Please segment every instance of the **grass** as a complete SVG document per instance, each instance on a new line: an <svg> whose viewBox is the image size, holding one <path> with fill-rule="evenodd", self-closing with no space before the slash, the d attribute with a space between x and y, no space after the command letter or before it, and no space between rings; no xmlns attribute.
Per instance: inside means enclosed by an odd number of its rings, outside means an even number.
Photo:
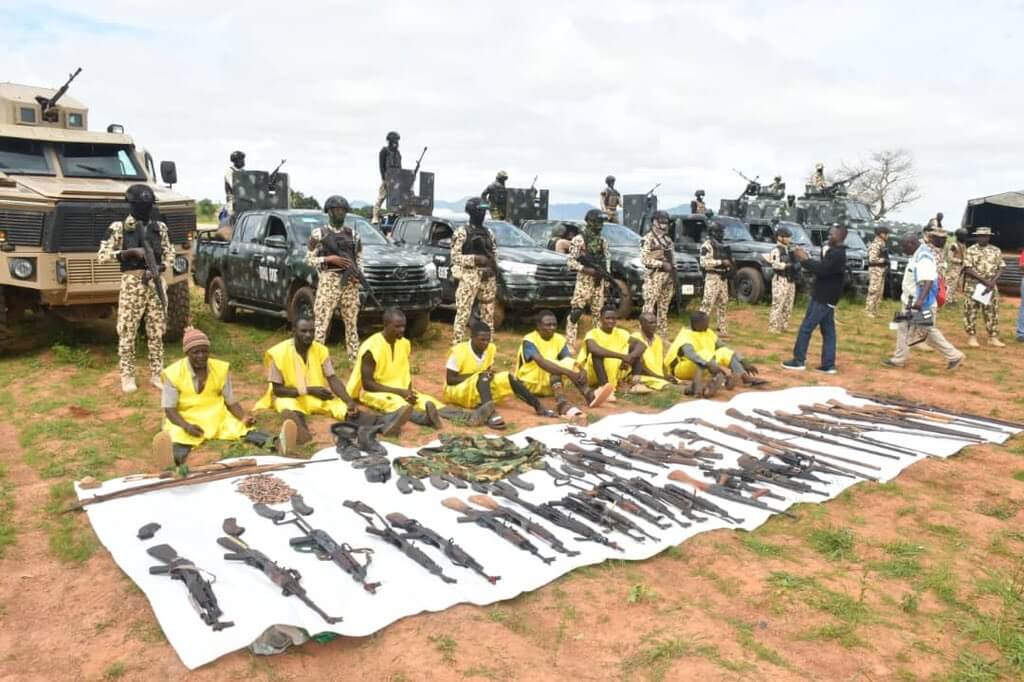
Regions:
<svg viewBox="0 0 1024 682"><path fill-rule="evenodd" d="M457 643L455 639L447 634L440 634L428 636L428 640L434 645L436 650L440 652L443 662L450 664L455 663L455 654L457 647Z"/></svg>
<svg viewBox="0 0 1024 682"><path fill-rule="evenodd" d="M525 617L520 612L495 607L488 610L488 618L493 622L500 623L513 632L521 635L526 633L529 629L529 625Z"/></svg>
<svg viewBox="0 0 1024 682"><path fill-rule="evenodd" d="M12 484L7 479L7 467L0 465L0 560L4 557L7 547L15 543L16 528L13 522L13 512L15 504Z"/></svg>
<svg viewBox="0 0 1024 682"><path fill-rule="evenodd" d="M779 667L791 669L790 663L776 651L762 644L756 640L754 626L749 623L734 620L729 622L736 629L736 638L742 648L751 652L758 659Z"/></svg>
<svg viewBox="0 0 1024 682"><path fill-rule="evenodd" d="M1006 521L1016 516L1020 510L1022 505L1019 501L1007 498L1000 498L998 499L988 499L978 504L975 509L981 514L995 518L1001 521Z"/></svg>
<svg viewBox="0 0 1024 682"><path fill-rule="evenodd" d="M883 561L870 563L871 568L886 577L891 578L910 578L918 575L922 571L919 558L925 550L922 545L900 541L886 544L883 548L888 558Z"/></svg>
<svg viewBox="0 0 1024 682"><path fill-rule="evenodd" d="M756 535L746 532L741 532L739 536L740 542L745 548L757 555L763 557L778 558L784 556L786 552L784 547L761 540Z"/></svg>
<svg viewBox="0 0 1024 682"><path fill-rule="evenodd" d="M814 529L808 534L809 542L813 549L833 561L844 561L856 559L854 550L855 540L854 534L850 529L829 527Z"/></svg>
<svg viewBox="0 0 1024 682"><path fill-rule="evenodd" d="M123 663L119 662L113 662L105 670L103 676L105 680L114 680L119 679L125 675L125 667Z"/></svg>
<svg viewBox="0 0 1024 682"><path fill-rule="evenodd" d="M89 559L98 547L98 542L91 529L85 525L84 519L78 516L60 513L75 497L72 483L67 481L51 485L49 499L46 508L49 517L43 524L47 532L49 549L62 562L80 565Z"/></svg>
<svg viewBox="0 0 1024 682"><path fill-rule="evenodd" d="M643 584L638 583L631 586L627 595L627 603L634 604L649 602L657 598L657 594L649 587Z"/></svg>

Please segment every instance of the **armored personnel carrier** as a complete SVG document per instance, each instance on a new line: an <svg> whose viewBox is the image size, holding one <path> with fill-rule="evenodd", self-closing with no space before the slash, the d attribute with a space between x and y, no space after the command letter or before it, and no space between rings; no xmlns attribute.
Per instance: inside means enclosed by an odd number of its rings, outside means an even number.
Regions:
<svg viewBox="0 0 1024 682"><path fill-rule="evenodd" d="M129 215L124 191L134 183L149 183L156 195L158 218L167 224L175 255L173 271L164 273L168 304L166 339L180 338L188 318L188 272L190 268L190 245L196 222L194 201L158 184L153 157L133 141L120 125L111 124L102 132L88 130L88 107L64 94L77 72L59 90L0 82L0 347L8 339L10 326L16 324L26 310L48 311L72 322L109 317L117 305L121 274L117 263L99 264L95 254L111 223ZM168 187L177 181L175 163L166 160L160 164L161 178Z"/></svg>

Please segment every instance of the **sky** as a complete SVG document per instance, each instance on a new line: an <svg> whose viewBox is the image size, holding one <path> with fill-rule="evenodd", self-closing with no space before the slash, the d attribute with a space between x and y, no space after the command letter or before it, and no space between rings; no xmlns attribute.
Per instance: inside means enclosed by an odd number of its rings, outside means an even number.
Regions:
<svg viewBox="0 0 1024 682"><path fill-rule="evenodd" d="M0 44L6 45L0 80L57 87L76 66L84 67L71 92L89 107L91 129L117 122L158 160L177 161L180 192L221 200L222 175L232 149L244 150L249 168L270 170L284 157L292 188L322 199L337 192L352 200L373 201L379 181L377 154L389 129L400 132L407 167L428 146L422 169L436 173L435 197L452 201L481 191L501 168L510 174L509 186L528 187L535 175L554 203L595 202L606 175L614 174L623 193L645 192L658 182L662 207L687 202L697 188L705 189L710 207L739 194L745 184L732 169L766 180L780 173L792 189L801 187L817 161L829 171L883 149L906 148L915 158L922 200L891 217L921 223L938 211L959 219L968 198L1024 188L1024 137L1019 130L1024 101L1020 72L1024 59L1024 0L829 3L780 0L771 2L589 1L450 2L293 0L286 3L141 2L80 0L75 4L0 0Z"/></svg>

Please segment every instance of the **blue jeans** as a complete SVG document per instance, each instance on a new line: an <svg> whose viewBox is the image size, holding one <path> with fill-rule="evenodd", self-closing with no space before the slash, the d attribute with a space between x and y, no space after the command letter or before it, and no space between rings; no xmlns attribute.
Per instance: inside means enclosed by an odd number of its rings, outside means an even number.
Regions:
<svg viewBox="0 0 1024 682"><path fill-rule="evenodd" d="M823 341L821 359L821 366L825 368L835 367L836 348L835 308L816 301L812 299L799 329L793 352L793 359L801 364L805 363L808 348L812 334L816 328L820 327Z"/></svg>
<svg viewBox="0 0 1024 682"><path fill-rule="evenodd" d="M1016 327L1016 336L1018 340L1024 340L1024 276L1022 276L1020 288L1021 299L1018 316Z"/></svg>

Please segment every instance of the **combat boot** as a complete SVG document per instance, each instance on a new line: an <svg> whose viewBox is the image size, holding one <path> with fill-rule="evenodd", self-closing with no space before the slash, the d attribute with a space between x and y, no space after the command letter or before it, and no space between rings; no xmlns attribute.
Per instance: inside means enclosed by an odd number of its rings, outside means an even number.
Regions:
<svg viewBox="0 0 1024 682"><path fill-rule="evenodd" d="M138 389L135 378L134 376L122 376L121 381L121 389L123 393L128 394L136 392Z"/></svg>
<svg viewBox="0 0 1024 682"><path fill-rule="evenodd" d="M404 407L391 413L385 417L381 434L385 436L394 437L399 435L402 425L408 421L413 413L413 408L410 404Z"/></svg>
<svg viewBox="0 0 1024 682"><path fill-rule="evenodd" d="M163 383L160 374L152 374L149 381L150 385L157 389L162 391L163 387Z"/></svg>
<svg viewBox="0 0 1024 682"><path fill-rule="evenodd" d="M977 339L976 335L969 335L968 338L967 344L969 347L976 348L980 347L980 344Z"/></svg>
<svg viewBox="0 0 1024 682"><path fill-rule="evenodd" d="M988 345L995 347L1005 347L1006 344L1002 342L999 338L995 336L991 336L988 340Z"/></svg>
<svg viewBox="0 0 1024 682"><path fill-rule="evenodd" d="M495 412L495 405L492 400L482 404L470 412L468 416L468 422L470 426L481 426L488 423L488 421Z"/></svg>

